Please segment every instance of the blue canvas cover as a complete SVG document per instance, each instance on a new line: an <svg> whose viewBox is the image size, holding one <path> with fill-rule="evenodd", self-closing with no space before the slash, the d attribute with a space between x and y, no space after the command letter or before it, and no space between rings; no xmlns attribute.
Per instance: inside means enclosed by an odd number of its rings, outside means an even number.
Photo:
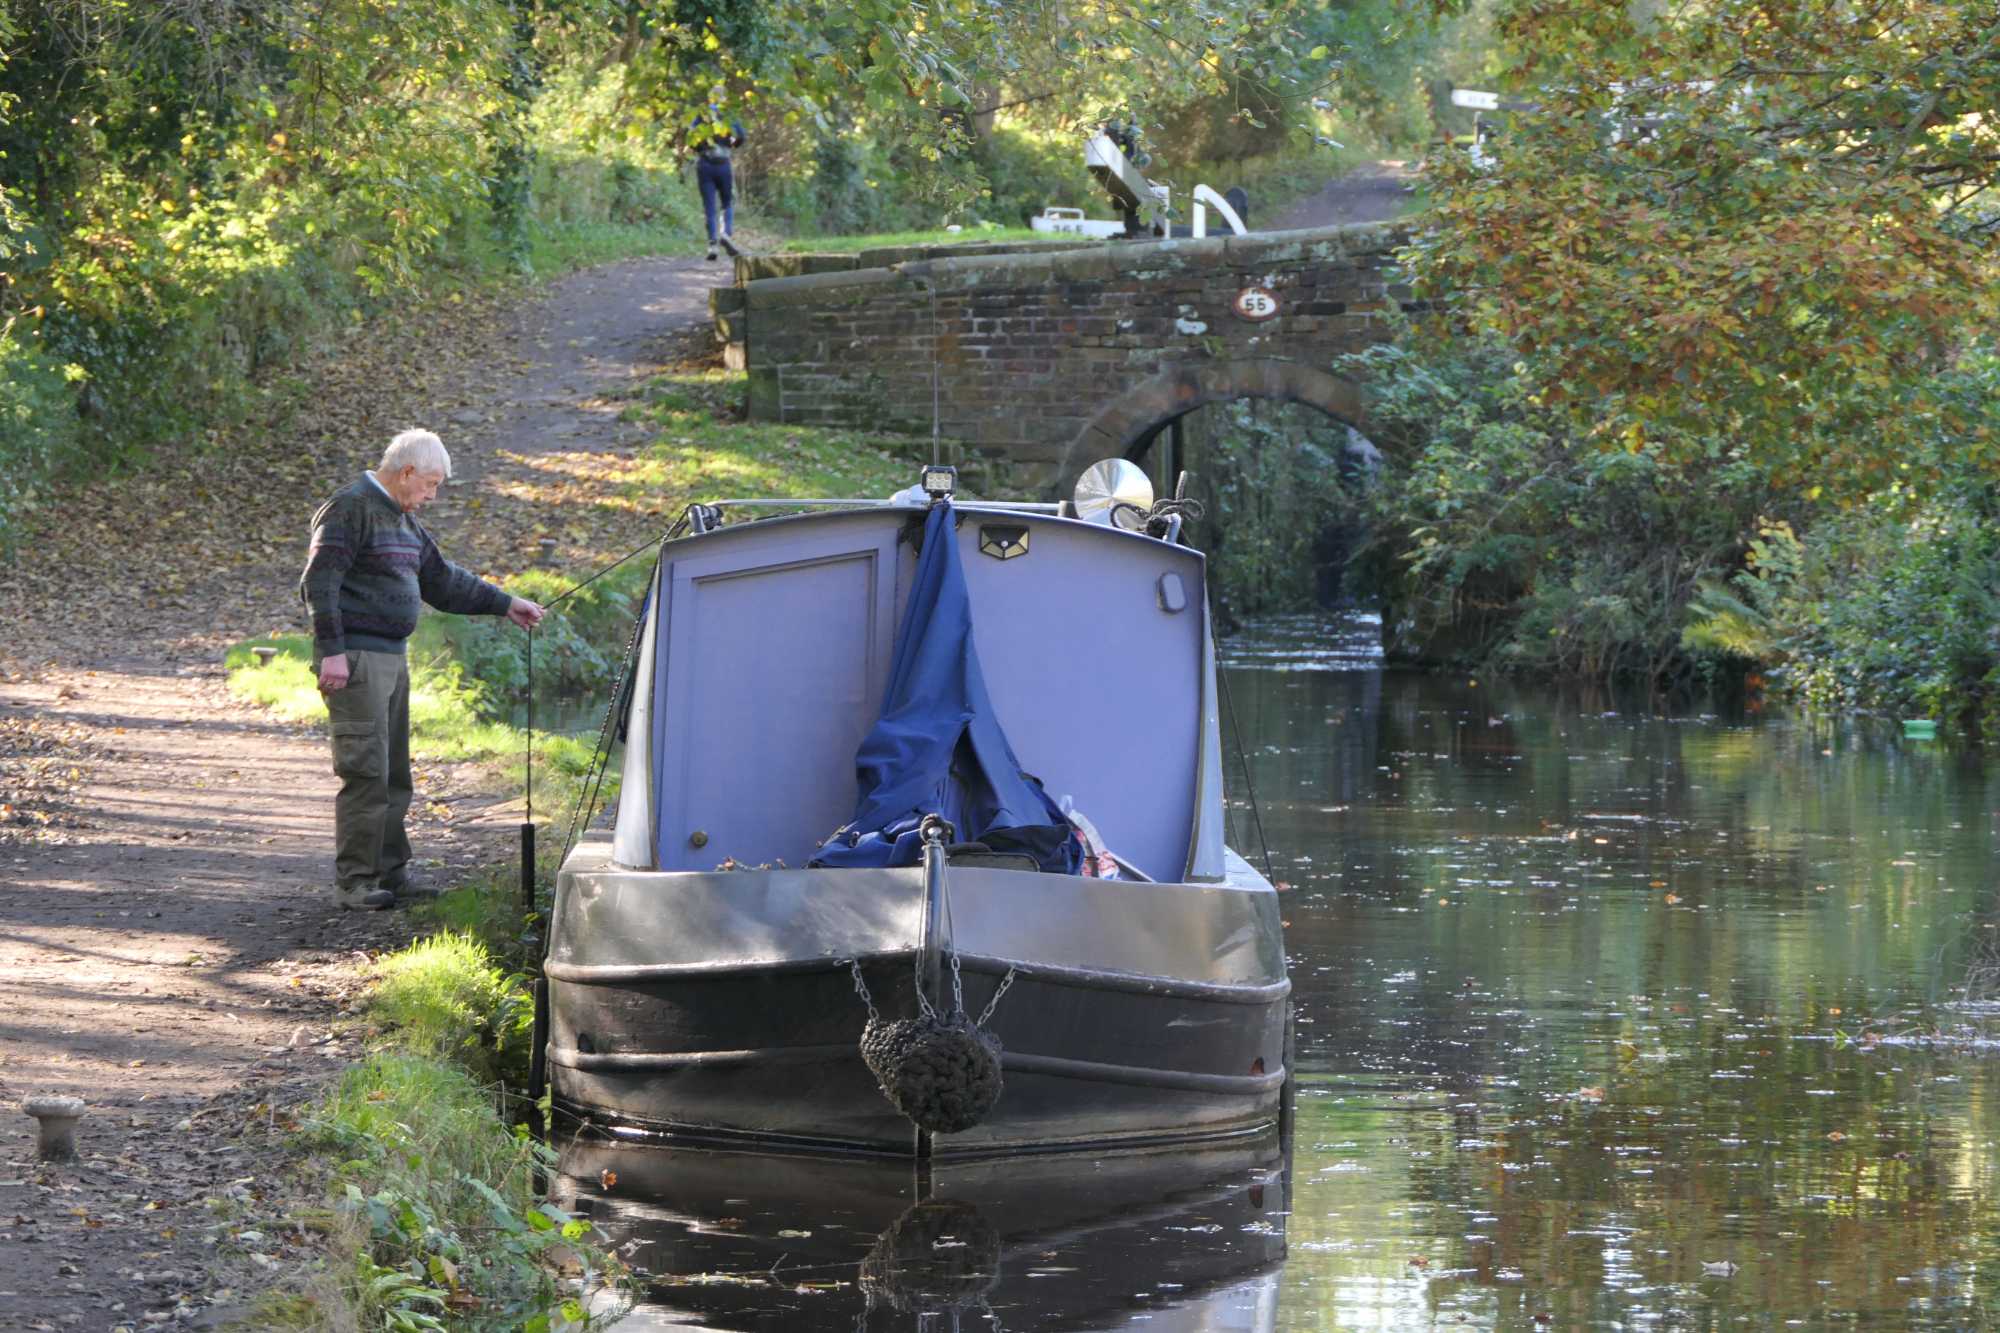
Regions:
<svg viewBox="0 0 2000 1333"><path fill-rule="evenodd" d="M993 711L974 643L971 609L949 501L934 504L925 521L922 547L905 613L898 631L880 718L856 751L859 798L855 816L821 846L812 864L839 867L915 865L921 859L920 823L935 812L951 823L959 840L1033 855L1043 871L1076 874L1080 854L1065 817L1036 780L1023 772Z"/></svg>

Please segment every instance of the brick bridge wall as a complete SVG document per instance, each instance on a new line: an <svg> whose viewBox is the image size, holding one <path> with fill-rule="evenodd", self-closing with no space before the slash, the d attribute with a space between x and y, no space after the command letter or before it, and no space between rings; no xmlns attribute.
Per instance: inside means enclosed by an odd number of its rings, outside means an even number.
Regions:
<svg viewBox="0 0 2000 1333"><path fill-rule="evenodd" d="M1205 403L1247 396L1307 402L1365 431L1359 386L1331 372L1333 359L1385 338L1391 311L1415 309L1393 266L1392 251L1405 237L1391 226L1361 226L916 261L882 267L750 281L730 322L732 337L740 332L750 385L749 414L758 419L930 433L935 402L940 433L964 444L962 460L995 490L1057 493L1093 460L1124 454L1165 422ZM1233 311L1238 293L1255 285L1276 295L1277 316L1255 323Z"/></svg>

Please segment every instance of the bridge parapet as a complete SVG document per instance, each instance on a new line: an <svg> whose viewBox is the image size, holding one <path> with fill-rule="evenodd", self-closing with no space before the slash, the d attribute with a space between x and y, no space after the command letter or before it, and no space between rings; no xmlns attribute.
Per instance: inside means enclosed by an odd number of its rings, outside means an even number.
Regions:
<svg viewBox="0 0 2000 1333"><path fill-rule="evenodd" d="M1090 460L1124 452L1165 420L1217 399L1259 395L1308 402L1365 429L1357 387L1329 372L1332 360L1385 338L1394 311L1415 309L1392 256L1407 235L1395 226L1358 226L915 261L875 268L753 281L745 289L744 323L753 418L930 433L960 440L991 486L1054 492Z"/></svg>

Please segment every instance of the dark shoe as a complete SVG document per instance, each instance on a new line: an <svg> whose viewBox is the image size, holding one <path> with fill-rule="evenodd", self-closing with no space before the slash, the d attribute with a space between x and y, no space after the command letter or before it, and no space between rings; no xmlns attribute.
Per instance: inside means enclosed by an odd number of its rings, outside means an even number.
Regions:
<svg viewBox="0 0 2000 1333"><path fill-rule="evenodd" d="M440 896L440 890L431 884L406 878L400 880L384 883L382 887L394 895L395 902L402 903L434 900Z"/></svg>
<svg viewBox="0 0 2000 1333"><path fill-rule="evenodd" d="M363 887L337 887L335 892L336 904L341 910L384 910L393 906L398 898L392 890L377 886Z"/></svg>

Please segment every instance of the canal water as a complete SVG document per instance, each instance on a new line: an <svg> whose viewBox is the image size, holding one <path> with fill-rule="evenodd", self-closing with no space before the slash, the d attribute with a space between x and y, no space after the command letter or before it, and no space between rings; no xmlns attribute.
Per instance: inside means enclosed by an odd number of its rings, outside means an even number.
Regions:
<svg viewBox="0 0 2000 1333"><path fill-rule="evenodd" d="M904 1170L735 1160L659 1161L610 1190L586 1180L596 1216L652 1281L630 1328L1311 1330L1358 1329L2000 1328L2000 1004L1995 792L1977 756L1876 723L1818 724L1779 712L1666 710L1524 682L1382 671L1370 620L1269 622L1225 645L1233 844L1280 880L1298 1016L1298 1093L1292 1142L1141 1159L987 1164L933 1184L943 1202L913 1208Z"/></svg>

